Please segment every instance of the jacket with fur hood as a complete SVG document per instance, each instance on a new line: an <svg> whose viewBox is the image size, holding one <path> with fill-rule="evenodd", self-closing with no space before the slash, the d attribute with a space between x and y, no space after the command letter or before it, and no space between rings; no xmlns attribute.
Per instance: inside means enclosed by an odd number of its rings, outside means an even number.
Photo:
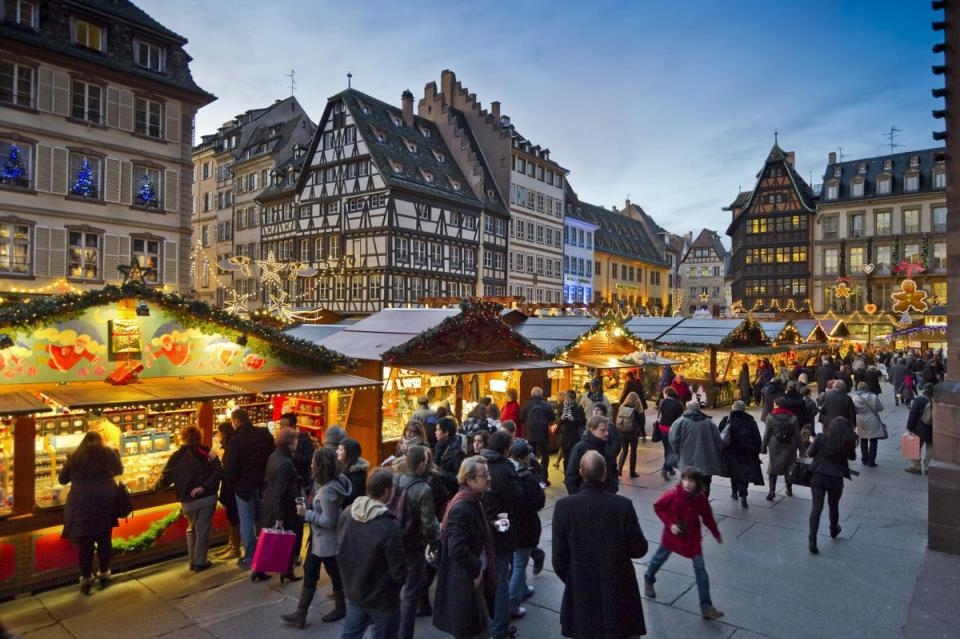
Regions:
<svg viewBox="0 0 960 639"><path fill-rule="evenodd" d="M337 554L337 525L343 506L343 501L350 496L352 489L349 479L344 474L339 474L321 487L314 483L314 489L312 507L306 511L305 519L311 528L311 554L320 557L329 557Z"/></svg>
<svg viewBox="0 0 960 639"><path fill-rule="evenodd" d="M406 574L405 558L399 525L383 503L366 496L356 497L351 507L341 514L337 530L337 560L343 583L345 597L358 606L380 610L388 610L398 605L400 593Z"/></svg>

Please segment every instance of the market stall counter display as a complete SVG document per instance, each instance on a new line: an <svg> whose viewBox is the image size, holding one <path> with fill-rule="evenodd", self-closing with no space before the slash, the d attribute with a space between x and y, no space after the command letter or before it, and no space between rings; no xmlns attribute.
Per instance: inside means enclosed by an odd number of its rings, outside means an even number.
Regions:
<svg viewBox="0 0 960 639"><path fill-rule="evenodd" d="M154 487L185 426L197 425L209 445L216 424L236 408L245 408L255 423L270 426L287 410L301 411L303 427L320 433L332 420L347 425L353 395L376 391L379 382L350 373L357 363L345 356L200 303L134 283L76 295L68 295L0 306L0 518L0 597L74 578L77 559L75 547L60 536L64 509L70 486L60 486L57 474L87 432L96 431L120 454L124 467L121 479L133 495L135 514L113 532L118 568L184 552L185 521L172 491L156 492ZM215 530L227 526L222 512L215 519Z"/></svg>

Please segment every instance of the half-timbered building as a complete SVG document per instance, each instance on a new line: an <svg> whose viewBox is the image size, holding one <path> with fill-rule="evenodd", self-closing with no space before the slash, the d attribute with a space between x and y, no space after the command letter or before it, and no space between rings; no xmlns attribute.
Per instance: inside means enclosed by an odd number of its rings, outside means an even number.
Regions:
<svg viewBox="0 0 960 639"><path fill-rule="evenodd" d="M298 235L295 253L319 271L304 303L347 314L367 314L389 307L419 304L425 298L477 295L478 254L485 203L478 198L434 123L413 113L413 94L404 92L400 109L351 88L329 99L296 184L298 195Z"/></svg>
<svg viewBox="0 0 960 639"><path fill-rule="evenodd" d="M726 311L724 287L726 251L717 232L704 228L693 242L682 258L680 270L687 284L687 310L691 313L706 308L715 318Z"/></svg>
<svg viewBox="0 0 960 639"><path fill-rule="evenodd" d="M811 239L812 221L816 211L816 195L794 168L794 153L782 151L776 141L757 177L755 190L741 193L733 203L723 209L732 212L732 220L725 233L732 238L730 271L734 309L775 311L780 310L809 310L809 290L812 272Z"/></svg>

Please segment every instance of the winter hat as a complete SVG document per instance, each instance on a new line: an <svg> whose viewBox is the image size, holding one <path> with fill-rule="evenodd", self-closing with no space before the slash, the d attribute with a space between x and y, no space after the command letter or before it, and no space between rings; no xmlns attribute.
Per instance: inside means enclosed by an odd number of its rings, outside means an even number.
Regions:
<svg viewBox="0 0 960 639"><path fill-rule="evenodd" d="M529 443L525 439L518 438L513 442L510 452L510 456L516 458L524 458L529 457L531 450Z"/></svg>
<svg viewBox="0 0 960 639"><path fill-rule="evenodd" d="M932 393L934 390L934 386L933 384L928 382L922 385L921 390L924 393Z"/></svg>
<svg viewBox="0 0 960 639"><path fill-rule="evenodd" d="M328 447L337 446L347 437L347 431L343 428L339 426L332 426L326 430L326 434L325 443Z"/></svg>

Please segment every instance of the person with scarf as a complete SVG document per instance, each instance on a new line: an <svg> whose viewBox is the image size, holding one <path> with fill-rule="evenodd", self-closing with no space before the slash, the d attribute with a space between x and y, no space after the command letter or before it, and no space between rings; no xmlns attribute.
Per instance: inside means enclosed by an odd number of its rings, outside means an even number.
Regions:
<svg viewBox="0 0 960 639"><path fill-rule="evenodd" d="M418 445L423 446L427 445L427 437L423 423L418 421L409 421L397 446L396 455L397 458L405 456L407 449L411 446Z"/></svg>
<svg viewBox="0 0 960 639"><path fill-rule="evenodd" d="M558 466L561 459L566 470L571 452L573 448L582 436L586 425L586 417L585 412L581 405L577 403L575 391L571 389L566 392L561 407L558 421L560 453L558 460Z"/></svg>
<svg viewBox="0 0 960 639"><path fill-rule="evenodd" d="M793 496L790 472L797 460L798 454L801 450L801 428L799 420L795 414L786 408L787 399L782 396L775 400L773 411L768 415L765 423L766 427L762 442L761 455L769 452L767 472L770 484L766 500L771 501L775 498L777 476L781 475L785 476L787 496Z"/></svg>
<svg viewBox="0 0 960 639"><path fill-rule="evenodd" d="M490 486L490 475L486 459L478 455L464 459L458 474L459 489L448 504L440 527L440 552L433 622L435 627L458 638L488 636L490 620L486 603L486 592L492 593L495 581L495 567L493 534L481 501Z"/></svg>
<svg viewBox="0 0 960 639"><path fill-rule="evenodd" d="M223 476L223 472L220 461L210 455L210 448L201 443L201 430L195 426L189 426L180 431L182 446L170 456L166 464L156 487L158 491L173 485L182 511L188 522L186 535L189 566L191 570L198 572L205 570L212 565L207 556L212 521L216 508L219 486Z"/></svg>
<svg viewBox="0 0 960 639"><path fill-rule="evenodd" d="M591 417L594 413L594 407L601 404L604 408L604 415L608 416L612 413L612 408L610 403L603 391L602 382L598 377L590 381L590 389L586 392L581 400L581 405L587 418Z"/></svg>

